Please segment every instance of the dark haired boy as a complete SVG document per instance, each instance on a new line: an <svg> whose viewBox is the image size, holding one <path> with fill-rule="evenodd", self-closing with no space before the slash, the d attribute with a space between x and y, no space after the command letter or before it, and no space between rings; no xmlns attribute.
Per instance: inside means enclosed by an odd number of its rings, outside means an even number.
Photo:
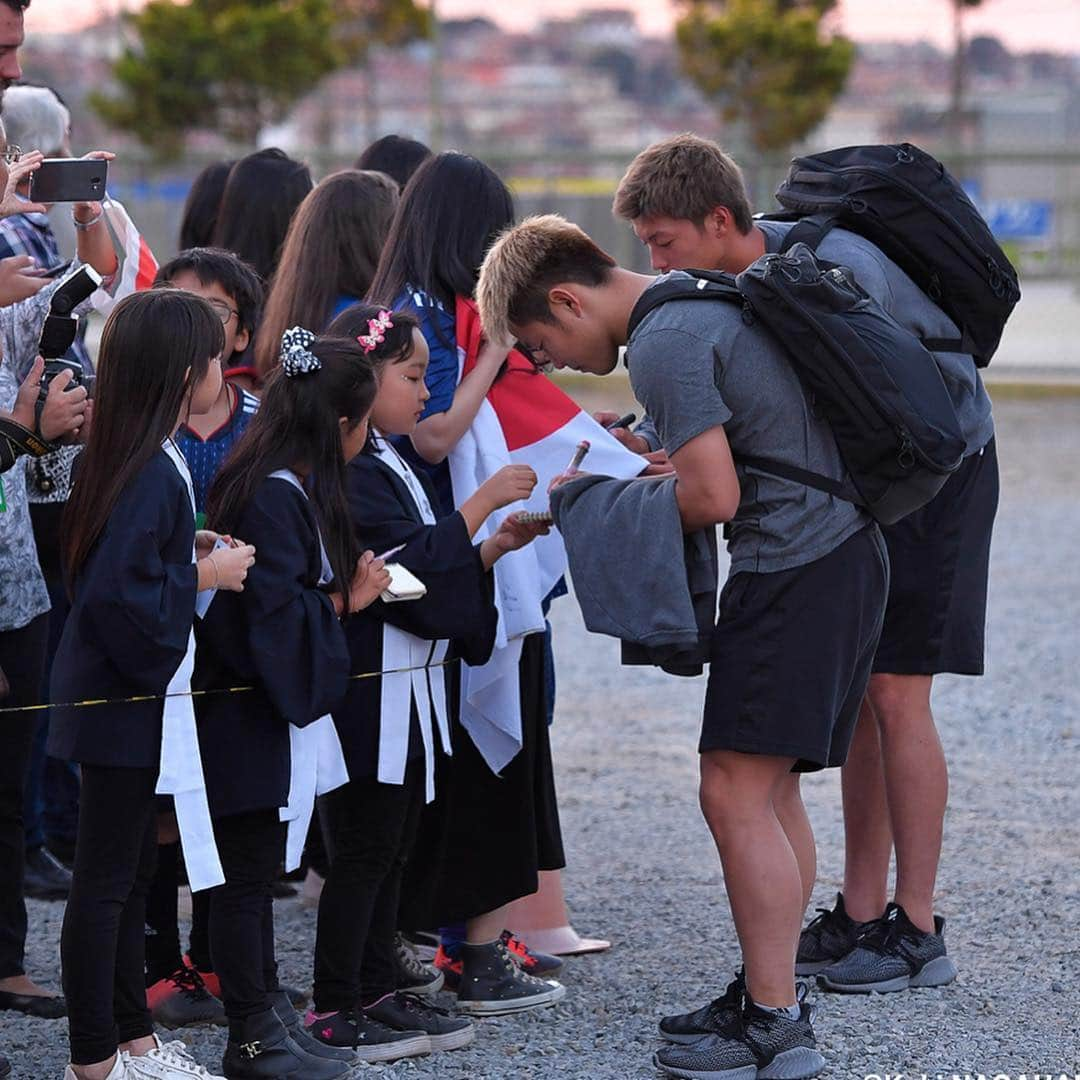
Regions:
<svg viewBox="0 0 1080 1080"><path fill-rule="evenodd" d="M957 970L944 949L944 920L933 914L933 900L948 788L947 766L929 703L935 673L982 675L990 543L998 496L998 473L991 405L971 355L939 352L936 357L967 439L967 457L932 503L883 530L890 557L892 577L883 633L842 780L846 841L844 888L833 910L825 911L801 934L796 973L817 975L826 989L850 992L880 992L950 982ZM632 161L615 194L614 213L629 221L659 271L701 266L738 274L764 253L778 251L792 223L753 219L739 167L713 142L685 133L650 146ZM923 339L958 339L957 327L894 262L863 237L836 227L817 246L821 258L851 268L859 284L901 324ZM894 901L886 905L890 854L895 843L897 867Z"/></svg>
<svg viewBox="0 0 1080 1080"><path fill-rule="evenodd" d="M552 364L605 375L616 367L619 347L626 344L631 386L652 417L674 470L674 495L684 533L730 523L731 568L710 645L710 669L699 748L701 806L717 846L745 967L721 1000L706 1008L717 1024L703 1031L681 1016L676 1035L683 1044L659 1051L656 1063L677 1075L710 1080L735 1080L764 1065L759 1077L816 1077L824 1062L816 1047L810 1006L796 997L794 962L805 898L814 880L812 831L804 810L782 819L776 800L792 772L842 765L869 675L884 613L888 568L880 531L856 505L781 478L736 467L732 457L768 455L790 465L841 479L843 468L832 432L814 413L782 349L762 326L745 324L736 305L678 301L656 307L628 334L632 311L656 279L620 268L577 227L554 215L527 220L501 236L486 255L476 293L484 326L493 339L514 338Z"/></svg>
<svg viewBox="0 0 1080 1080"><path fill-rule="evenodd" d="M159 269L153 287L177 287L204 297L220 316L225 332L225 346L221 358L221 367L226 371L244 365L244 356L254 339L264 295L262 283L253 269L232 253L217 248L192 248L181 253ZM218 398L207 412L190 416L177 432L176 441L187 462L192 475L197 513L201 522L209 487L220 466L258 408L258 399L253 393L232 384L226 377Z"/></svg>

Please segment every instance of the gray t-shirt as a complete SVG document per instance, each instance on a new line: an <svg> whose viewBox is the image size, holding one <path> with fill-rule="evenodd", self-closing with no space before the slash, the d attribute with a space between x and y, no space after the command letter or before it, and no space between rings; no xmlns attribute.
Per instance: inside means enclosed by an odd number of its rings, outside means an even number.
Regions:
<svg viewBox="0 0 1080 1080"><path fill-rule="evenodd" d="M828 233L817 249L817 255L824 261L842 265L852 270L858 283L902 326L921 338L960 338L960 333L956 325L915 283L901 268L889 259L871 242L847 230L836 228ZM972 357L962 353L934 353L966 440L966 456L979 452L995 434L991 404ZM756 224L765 237L767 252L777 252L794 222L759 220Z"/></svg>
<svg viewBox="0 0 1080 1080"><path fill-rule="evenodd" d="M708 429L722 425L734 455L766 457L841 480L846 476L831 429L812 414L799 380L781 348L759 325L746 325L736 304L690 300L669 302L647 314L628 342L628 364L633 391L654 421L663 446L671 454ZM813 488L736 464L742 497L729 533L730 571L777 572L823 558L871 520L853 504ZM677 271L657 278L657 283L688 274Z"/></svg>

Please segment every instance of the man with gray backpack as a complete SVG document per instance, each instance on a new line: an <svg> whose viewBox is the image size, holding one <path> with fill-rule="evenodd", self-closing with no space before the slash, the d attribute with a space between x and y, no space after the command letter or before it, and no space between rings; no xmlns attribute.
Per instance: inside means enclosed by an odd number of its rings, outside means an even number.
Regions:
<svg viewBox="0 0 1080 1080"><path fill-rule="evenodd" d="M934 674L982 674L990 540L999 492L992 409L977 368L988 364L1019 293L1014 272L965 194L940 164L913 146L855 147L797 160L777 196L789 214L752 220L739 169L714 143L686 134L648 147L632 162L615 195L615 214L629 221L660 271L698 266L744 275L740 282L771 329L784 341L808 388L813 388L815 358L835 373L851 350L836 349L838 337L817 320L831 320L839 308L821 290L831 281L835 298L849 285L865 292L908 336L905 369L918 368L932 383L935 371L953 406L937 464L944 472L936 495L906 515L880 518L891 561L891 582L884 628L843 776L846 851L844 892L803 931L795 969L830 990L863 993L946 983L956 976L932 905L947 794L947 768L929 702ZM857 446L845 448L844 418L833 426L853 478L864 465ZM892 901L886 904L890 853L895 844L898 871ZM880 431L872 418L852 433L866 447ZM702 1010L696 1030L710 1030L709 1012ZM857 324L849 319L843 329L859 336ZM960 436L959 461L948 464ZM935 363L916 362L924 349ZM816 303L817 319L804 317ZM916 465L933 465L919 453Z"/></svg>

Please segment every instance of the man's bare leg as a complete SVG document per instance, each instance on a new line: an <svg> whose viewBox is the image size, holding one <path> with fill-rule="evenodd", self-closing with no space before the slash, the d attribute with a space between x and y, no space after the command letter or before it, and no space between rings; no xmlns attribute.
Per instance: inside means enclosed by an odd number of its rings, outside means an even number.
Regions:
<svg viewBox="0 0 1080 1080"><path fill-rule="evenodd" d="M858 923L880 918L885 908L888 894L888 880L893 841L882 761L882 753L878 721L868 696L863 700L848 756L841 775L845 834L844 903L848 915Z"/></svg>
<svg viewBox="0 0 1080 1080"><path fill-rule="evenodd" d="M773 802L795 759L718 750L701 754L701 807L715 840L723 867L726 887L741 948L750 996L757 1004L781 1008L795 1004L794 966L803 910L803 890L798 859L778 816Z"/></svg>
<svg viewBox="0 0 1080 1080"><path fill-rule="evenodd" d="M803 914L809 908L817 873L816 845L811 824L801 794L800 773L789 773L779 784L774 801L775 811L798 861L803 897Z"/></svg>
<svg viewBox="0 0 1080 1080"><path fill-rule="evenodd" d="M869 694L879 725L886 792L897 860L896 901L904 909L912 923L924 932L934 932L933 909L934 890L941 849L944 817L948 794L948 768L930 708L932 676L876 674L871 679Z"/></svg>

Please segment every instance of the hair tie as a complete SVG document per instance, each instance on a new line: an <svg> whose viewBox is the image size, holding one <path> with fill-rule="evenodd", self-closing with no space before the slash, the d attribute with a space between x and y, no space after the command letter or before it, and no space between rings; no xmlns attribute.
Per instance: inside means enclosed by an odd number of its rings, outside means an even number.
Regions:
<svg viewBox="0 0 1080 1080"><path fill-rule="evenodd" d="M310 346L317 340L317 335L300 326L295 326L283 333L280 354L280 362L286 376L290 378L320 370L322 366L321 362L315 354L310 351Z"/></svg>
<svg viewBox="0 0 1080 1080"><path fill-rule="evenodd" d="M393 327L391 312L387 310L381 310L376 318L368 320L368 334L358 336L357 341L362 347L365 353L369 353L385 340L385 332Z"/></svg>

